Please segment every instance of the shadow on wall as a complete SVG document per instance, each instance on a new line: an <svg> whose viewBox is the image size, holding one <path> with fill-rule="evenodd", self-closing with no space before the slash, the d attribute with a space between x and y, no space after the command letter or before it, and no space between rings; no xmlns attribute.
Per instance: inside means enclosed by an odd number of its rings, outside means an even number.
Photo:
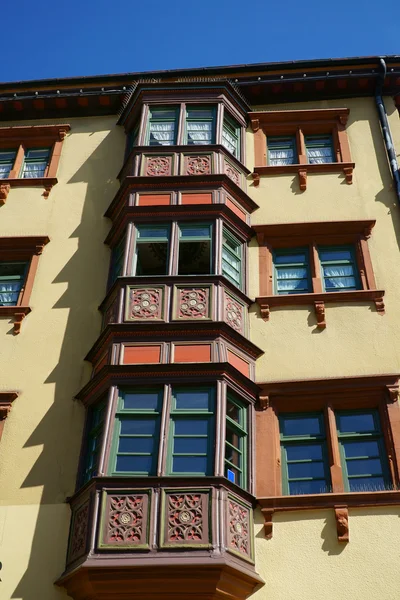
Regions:
<svg viewBox="0 0 400 600"><path fill-rule="evenodd" d="M111 224L102 216L118 189L115 177L122 165L125 134L112 123L113 128L69 180L69 184L83 182L87 184L82 210L80 224L71 235L60 233L52 239L53 248L72 238L78 238L78 246L75 253L58 274L52 283L67 283L67 289L52 309L69 309L63 340L60 344L59 362L43 383L54 385L54 402L38 426L26 442L25 447L42 446L42 452L24 481L22 487L42 486L43 490L28 567L11 597L31 600L67 597L64 591L53 585L54 580L61 574L65 564L53 566L60 572L52 572L52 547L66 551L69 527L70 513L65 501L74 491L84 418L84 408L73 400L73 396L87 381L90 371L84 361L84 357L100 332L101 321L98 306L104 297L109 263L109 250L103 243ZM79 123L73 132L94 134L93 121L89 124ZM49 514L49 505L61 505L58 515L64 515L62 523L56 522L53 511L53 522ZM59 204L66 200L60 197Z"/></svg>

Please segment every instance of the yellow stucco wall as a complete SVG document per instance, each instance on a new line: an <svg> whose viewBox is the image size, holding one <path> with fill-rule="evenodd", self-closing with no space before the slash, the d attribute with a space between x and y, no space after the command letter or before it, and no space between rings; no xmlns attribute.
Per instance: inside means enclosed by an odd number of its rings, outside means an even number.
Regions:
<svg viewBox="0 0 400 600"><path fill-rule="evenodd" d="M102 216L118 188L116 177L122 165L125 139L123 130L116 126L116 117L49 121L45 123L68 122L71 126L71 132L64 141L58 173L58 183L52 190L48 199L44 199L40 188L12 188L5 205L0 208L0 236L48 235L51 239L40 258L30 302L32 311L23 322L21 334L14 337L9 319L0 319L0 340L1 390L16 390L20 392L6 421L0 448L0 560L3 564L0 587L0 597L27 600L57 600L67 595L52 583L64 570L69 524L69 508L64 499L74 491L84 414L82 406L72 399L91 373L83 359L100 331L100 316L96 308L104 297L109 261L109 249L103 243L109 228L109 221Z"/></svg>

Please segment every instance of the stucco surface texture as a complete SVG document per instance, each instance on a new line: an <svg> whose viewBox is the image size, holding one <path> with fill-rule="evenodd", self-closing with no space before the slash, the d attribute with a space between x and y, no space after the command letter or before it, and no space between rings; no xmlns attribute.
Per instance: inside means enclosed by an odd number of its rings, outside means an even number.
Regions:
<svg viewBox="0 0 400 600"><path fill-rule="evenodd" d="M12 188L5 205L0 208L0 236L48 235L51 239L40 258L30 301L32 311L23 322L20 335L14 336L11 322L7 319L0 320L0 338L1 390L15 390L20 392L6 421L1 442L0 505L7 508L2 511L3 533L0 557L2 564L0 595L1 599L14 598L51 600L64 597L65 593L52 585L64 569L70 514L66 499L74 490L84 417L83 407L72 398L90 376L89 366L84 363L84 357L99 333L101 320L97 308L104 296L110 253L104 242L110 222L102 216L118 188L116 177L123 161L124 132L115 126L114 118L70 119L71 131L64 141L58 172L58 183L52 190L48 199L43 198L41 188Z"/></svg>
<svg viewBox="0 0 400 600"><path fill-rule="evenodd" d="M342 174L308 174L307 191L300 192L296 175L262 176L259 187L249 184L248 192L260 207L252 216L252 224L263 224L376 219L376 224L368 241L377 288L385 290L386 315L379 316L372 302L326 305L327 328L322 331L318 329L312 306L272 308L269 323L262 320L257 306L253 305L250 311L251 340L266 352L257 362L256 375L258 381L334 377L380 373L400 372L399 340L400 330L400 313L397 309L400 301L400 293L397 280L400 264L399 242L400 220L376 110L373 98L365 98L261 108L266 110L287 109L349 107L350 113L347 130L352 158L355 164L353 185L347 185ZM249 248L250 297L259 296L258 243L253 239ZM253 133L247 132L247 152L248 168L254 167L254 150ZM400 122L390 109L393 132L400 142Z"/></svg>

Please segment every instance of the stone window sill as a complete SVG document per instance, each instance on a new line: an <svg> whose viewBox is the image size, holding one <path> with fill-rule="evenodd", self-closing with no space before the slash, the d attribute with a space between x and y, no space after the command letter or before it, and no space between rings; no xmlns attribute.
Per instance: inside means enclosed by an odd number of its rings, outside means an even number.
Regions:
<svg viewBox="0 0 400 600"><path fill-rule="evenodd" d="M28 306L0 306L0 318L6 317L14 319L14 326L13 330L16 335L20 333L21 327L22 322L26 315L31 312L31 308Z"/></svg>
<svg viewBox="0 0 400 600"><path fill-rule="evenodd" d="M56 177L42 177L40 178L9 178L0 180L0 205L4 205L11 187L44 187L43 197L48 198L52 188L58 181Z"/></svg>
<svg viewBox="0 0 400 600"><path fill-rule="evenodd" d="M260 182L260 176L266 176L296 173L298 174L300 191L305 191L307 187L307 173L332 173L343 172L346 180L347 184L352 184L353 176L353 171L355 167L355 163L349 162L336 162L334 163L308 164L274 165L256 166L252 174L253 181L255 186L258 186Z"/></svg>

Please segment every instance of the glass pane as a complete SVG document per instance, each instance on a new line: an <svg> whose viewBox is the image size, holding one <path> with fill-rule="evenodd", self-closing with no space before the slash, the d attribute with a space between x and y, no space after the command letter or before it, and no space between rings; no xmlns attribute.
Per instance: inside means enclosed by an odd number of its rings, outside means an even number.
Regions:
<svg viewBox="0 0 400 600"><path fill-rule="evenodd" d="M160 391L152 391L150 392L146 392L124 393L123 398L123 408L128 409L137 409L158 410L160 401Z"/></svg>
<svg viewBox="0 0 400 600"><path fill-rule="evenodd" d="M175 435L208 435L209 423L208 419L198 419L190 418L186 419L184 418L175 419Z"/></svg>
<svg viewBox="0 0 400 600"><path fill-rule="evenodd" d="M179 391L175 390L174 395L176 403L176 409L179 410L191 409L198 410L200 409L207 410L209 409L210 395L210 390L201 390Z"/></svg>
<svg viewBox="0 0 400 600"><path fill-rule="evenodd" d="M227 416L231 418L234 422L240 423L240 412L241 412L239 407L228 399L227 402L227 406L226 410L227 412Z"/></svg>
<svg viewBox="0 0 400 600"><path fill-rule="evenodd" d="M361 477L352 479L354 478L349 479L349 483L350 491L374 491L385 490L387 487L383 477Z"/></svg>
<svg viewBox="0 0 400 600"><path fill-rule="evenodd" d="M281 422L281 427L282 435L287 436L298 436L321 435L320 420L317 416L310 416L308 417L298 417L292 418L286 417L282 417Z"/></svg>
<svg viewBox="0 0 400 600"><path fill-rule="evenodd" d="M0 262L0 278L7 278L16 276L20 278L24 276L27 265L27 262Z"/></svg>
<svg viewBox="0 0 400 600"><path fill-rule="evenodd" d="M210 274L211 270L211 245L210 241L200 242L202 241L186 242L182 240L180 241L179 250L178 274L183 275Z"/></svg>
<svg viewBox="0 0 400 600"><path fill-rule="evenodd" d="M230 443L231 445L237 447L238 449L240 442L240 436L236 433L233 431L227 426L226 433L226 441Z"/></svg>
<svg viewBox="0 0 400 600"><path fill-rule="evenodd" d="M354 275L353 265L339 265L337 266L331 265L327 266L324 266L323 269L324 276L329 277L350 277Z"/></svg>
<svg viewBox="0 0 400 600"><path fill-rule="evenodd" d="M195 108L194 109L190 108L188 109L187 110L187 118L192 120L192 119L196 120L197 119L213 119L214 110L212 109L203 108L199 109Z"/></svg>
<svg viewBox="0 0 400 600"><path fill-rule="evenodd" d="M14 151L1 151L0 154L0 161L3 162L13 162L16 156L16 152Z"/></svg>
<svg viewBox="0 0 400 600"><path fill-rule="evenodd" d="M45 160L49 157L50 151L49 149L30 149L26 151L25 157L26 159Z"/></svg>
<svg viewBox="0 0 400 600"><path fill-rule="evenodd" d="M139 239L144 238L149 239L157 238L163 240L168 240L169 232L169 227L161 227L141 226L137 226L137 234Z"/></svg>
<svg viewBox="0 0 400 600"><path fill-rule="evenodd" d="M380 455L379 446L378 441L362 441L358 442L346 442L345 444L346 458L359 457L376 457Z"/></svg>
<svg viewBox="0 0 400 600"><path fill-rule="evenodd" d="M180 238L189 238L193 237L197 238L201 237L206 238L211 238L211 225L203 225L190 224L186 225L180 225Z"/></svg>
<svg viewBox="0 0 400 600"><path fill-rule="evenodd" d="M116 469L117 472L136 472L151 473L153 466L153 456L117 456Z"/></svg>
<svg viewBox="0 0 400 600"><path fill-rule="evenodd" d="M195 456L189 457L175 456L173 459L172 469L173 473L192 473L207 474L208 461L207 457L201 457Z"/></svg>
<svg viewBox="0 0 400 600"><path fill-rule="evenodd" d="M288 463L288 475L290 479L305 478L324 478L325 474L324 469L324 464L321 462L306 462L302 463Z"/></svg>
<svg viewBox="0 0 400 600"><path fill-rule="evenodd" d="M290 495L314 494L317 493L326 493L330 491L329 487L324 480L312 480L310 481L297 481L289 483L289 489Z"/></svg>
<svg viewBox="0 0 400 600"><path fill-rule="evenodd" d="M158 108L154 108L150 110L151 119L175 119L176 117L176 110L174 109L163 108L157 109Z"/></svg>
<svg viewBox="0 0 400 600"><path fill-rule="evenodd" d="M184 454L207 454L208 446L208 438L195 438L191 437L189 438L175 438L174 443L174 453L177 454L183 453Z"/></svg>
<svg viewBox="0 0 400 600"><path fill-rule="evenodd" d="M303 264L307 263L308 254L305 250L301 252L298 252L279 254L278 253L274 255L274 264L278 265L281 264Z"/></svg>
<svg viewBox="0 0 400 600"><path fill-rule="evenodd" d="M355 459L347 461L347 470L349 476L356 475L382 475L382 467L380 459Z"/></svg>
<svg viewBox="0 0 400 600"><path fill-rule="evenodd" d="M238 467L241 467L241 454L236 450L227 446L226 445L225 452L225 459L229 461L229 462Z"/></svg>
<svg viewBox="0 0 400 600"><path fill-rule="evenodd" d="M146 438L142 437L121 437L119 440L118 452L125 453L145 453L152 454L154 449L154 438L150 437Z"/></svg>
<svg viewBox="0 0 400 600"><path fill-rule="evenodd" d="M337 426L340 433L357 433L375 431L376 429L374 419L374 415L371 413L343 414L339 413L337 415Z"/></svg>
<svg viewBox="0 0 400 600"><path fill-rule="evenodd" d="M288 461L305 460L307 459L322 460L323 456L322 445L318 444L307 445L303 444L297 445L285 445L287 459Z"/></svg>
<svg viewBox="0 0 400 600"><path fill-rule="evenodd" d="M153 275L163 275L167 274L168 264L168 242L141 242L137 244L136 255L136 275L140 276Z"/></svg>
<svg viewBox="0 0 400 600"><path fill-rule="evenodd" d="M156 425L157 419L132 417L131 419L127 418L121 419L121 427L120 434L141 434L154 435L156 432Z"/></svg>
<svg viewBox="0 0 400 600"><path fill-rule="evenodd" d="M19 294L22 288L22 281L16 281L8 282L3 279L0 282L0 305L6 306L8 305L12 306L17 304L18 300Z"/></svg>
<svg viewBox="0 0 400 600"><path fill-rule="evenodd" d="M43 177L47 166L47 162L32 162L28 163L25 163L23 169L22 178L39 178Z"/></svg>
<svg viewBox="0 0 400 600"><path fill-rule="evenodd" d="M327 250L319 249L319 254L321 262L330 261L336 262L339 261L348 261L352 262L353 258L352 257L352 253L350 249L331 249Z"/></svg>
<svg viewBox="0 0 400 600"><path fill-rule="evenodd" d="M354 277L341 277L339 276L334 278L325 278L325 285L326 291L336 290L340 291L342 289L356 289L356 281Z"/></svg>

